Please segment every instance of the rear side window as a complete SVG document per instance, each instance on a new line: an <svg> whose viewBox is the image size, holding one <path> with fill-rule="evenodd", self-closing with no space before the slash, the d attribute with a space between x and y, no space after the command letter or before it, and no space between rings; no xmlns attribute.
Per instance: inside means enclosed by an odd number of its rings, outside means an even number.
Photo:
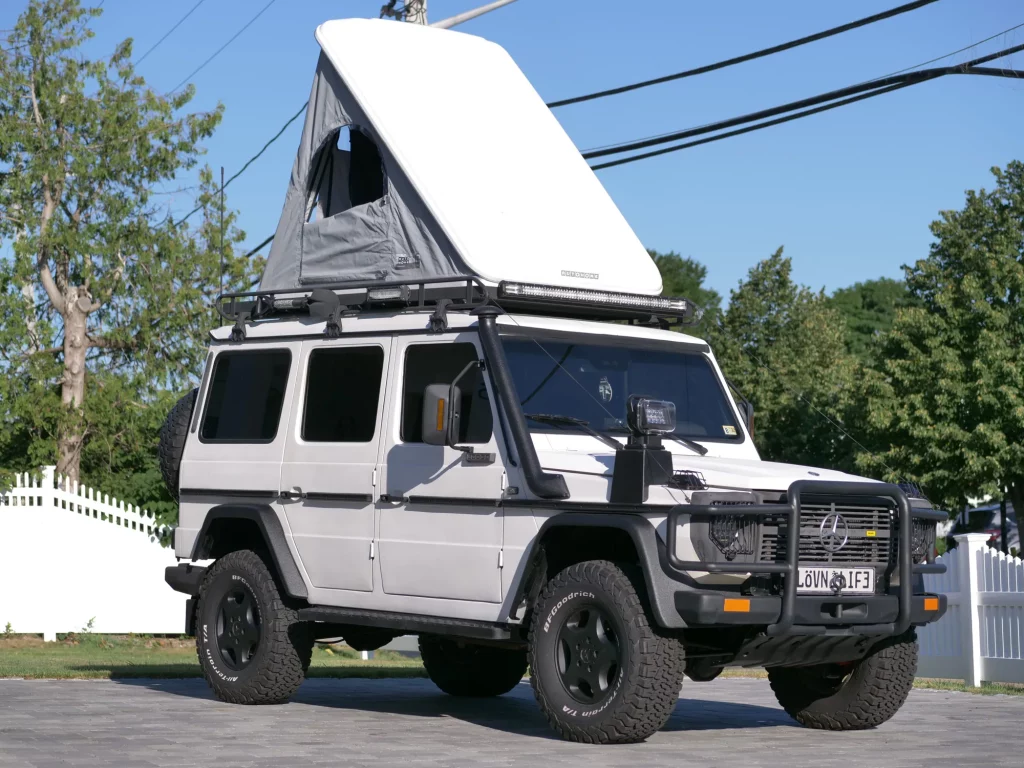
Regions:
<svg viewBox="0 0 1024 768"><path fill-rule="evenodd" d="M379 347L316 348L310 355L308 368L306 397L301 436L306 442L370 442L375 435L384 357L383 349Z"/></svg>
<svg viewBox="0 0 1024 768"><path fill-rule="evenodd" d="M288 350L225 351L216 357L208 401L200 435L205 442L272 442L277 434L289 373L291 356Z"/></svg>
<svg viewBox="0 0 1024 768"><path fill-rule="evenodd" d="M403 392L403 406L401 438L405 443L421 443L421 425L424 389L431 384L450 384L469 363L479 359L476 348L470 343L452 344L429 344L411 345L407 351ZM486 388L480 370L474 368L459 381L462 414L459 442L479 444L489 442L492 431L492 416Z"/></svg>

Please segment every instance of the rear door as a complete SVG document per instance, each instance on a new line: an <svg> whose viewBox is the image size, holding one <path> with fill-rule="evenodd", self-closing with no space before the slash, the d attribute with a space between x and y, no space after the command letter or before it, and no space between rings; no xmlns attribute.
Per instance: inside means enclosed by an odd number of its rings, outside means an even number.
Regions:
<svg viewBox="0 0 1024 768"><path fill-rule="evenodd" d="M283 503L300 561L314 587L369 592L374 589L373 571L375 514L374 480L380 442L385 380L391 343L390 339L352 339L303 342L299 363L298 383L281 475L281 487L286 499Z"/></svg>

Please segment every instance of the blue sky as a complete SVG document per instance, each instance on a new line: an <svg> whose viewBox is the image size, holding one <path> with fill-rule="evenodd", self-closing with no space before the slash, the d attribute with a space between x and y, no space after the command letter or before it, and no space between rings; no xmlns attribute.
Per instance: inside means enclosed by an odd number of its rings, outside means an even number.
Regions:
<svg viewBox="0 0 1024 768"><path fill-rule="evenodd" d="M931 239L928 226L940 210L961 207L965 189L991 185L990 167L1024 157L1024 83L995 78L949 77L789 124L598 173L600 178L646 246L691 256L708 265L710 286L727 295L751 266L783 244L801 283L830 290L872 277L901 275L901 265L926 255ZM662 3L548 0L522 0L459 28L503 44L547 101L702 65L808 34L898 5L903 0L863 0L855 2L732 0ZM968 45L1024 21L1024 6L1017 0L942 0L934 5L830 39L730 69L555 111L580 149L686 128L798 99L912 66ZM207 162L231 174L262 146L307 97L318 52L312 31L327 18L376 17L383 0L279 0L196 78L196 110L225 104L225 121L208 144ZM265 0L206 0L200 8L140 65L140 73L159 90L173 87L265 5ZM227 191L253 246L274 231L298 139L301 119ZM123 37L134 37L138 56L161 37L196 1L145 2L106 0L92 46L104 53ZM430 20L437 20L480 4L471 0L429 0ZM942 63L951 63L1024 41L1023 28ZM0 7L0 28L10 27L22 4L10 1ZM189 192L169 198L174 210L182 214L193 207ZM1003 61L1024 69L1024 53Z"/></svg>

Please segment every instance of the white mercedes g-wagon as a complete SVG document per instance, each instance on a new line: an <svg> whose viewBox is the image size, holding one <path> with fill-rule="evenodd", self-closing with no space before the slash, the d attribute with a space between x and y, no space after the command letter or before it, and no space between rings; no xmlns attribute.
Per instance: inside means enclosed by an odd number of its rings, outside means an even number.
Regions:
<svg viewBox="0 0 1024 768"><path fill-rule="evenodd" d="M202 384L174 408L161 435L161 467L181 507L173 544L182 564L168 569L167 583L190 596L185 620L207 680L220 700L254 704L286 701L301 684L315 640L341 637L356 650L378 649L399 635L417 634L427 674L443 691L456 696L499 696L519 684L527 670L540 707L562 737L586 742L637 742L662 727L675 705L683 678L710 681L726 666L764 666L782 707L806 726L836 729L873 727L895 714L912 685L918 654L914 628L941 617L946 599L923 592L922 573L934 572L935 525L944 515L899 487L832 471L760 461L751 432L752 406L729 387L706 342L677 330L700 319L687 299L662 297L659 273L623 217L525 77L500 47L469 35L384 22L347 20L320 26L321 57L285 204L259 290L220 298L229 324L214 332Z"/></svg>

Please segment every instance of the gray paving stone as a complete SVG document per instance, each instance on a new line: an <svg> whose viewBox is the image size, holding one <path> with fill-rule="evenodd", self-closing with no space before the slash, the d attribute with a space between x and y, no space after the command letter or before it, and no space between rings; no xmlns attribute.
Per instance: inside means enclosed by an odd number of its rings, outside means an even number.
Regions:
<svg viewBox="0 0 1024 768"><path fill-rule="evenodd" d="M1020 722L1024 721L1024 698L916 691L895 719L874 732L826 733L798 728L777 706L765 680L729 679L686 686L669 724L645 744L620 747L592 747L555 740L525 683L508 695L494 700L458 700L445 696L425 680L315 680L307 681L291 704L271 707L239 707L214 701L202 680L84 681L0 681L0 767L209 766L232 768L323 766L438 768L445 766L579 766L584 759L589 768L696 767L878 768L882 766L933 766L939 760L951 765L1021 766Z"/></svg>

